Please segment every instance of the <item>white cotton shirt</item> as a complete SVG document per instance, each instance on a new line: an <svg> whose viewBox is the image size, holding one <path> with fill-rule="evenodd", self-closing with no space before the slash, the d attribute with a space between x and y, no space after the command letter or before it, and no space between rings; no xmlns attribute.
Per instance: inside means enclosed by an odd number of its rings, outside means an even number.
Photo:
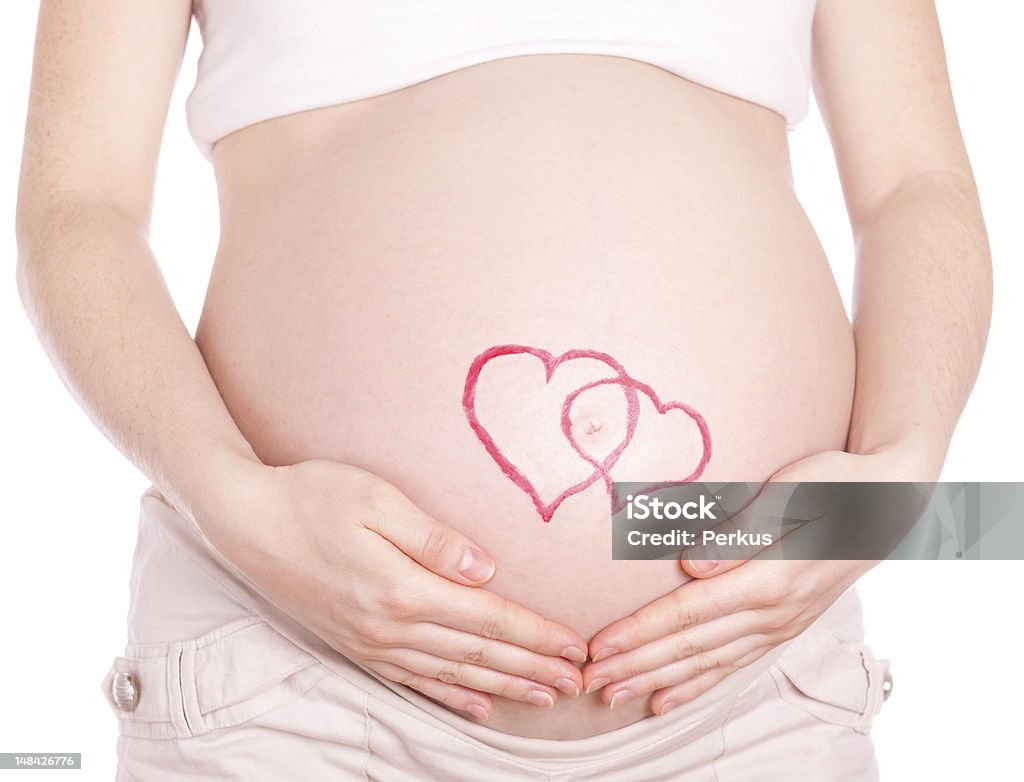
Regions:
<svg viewBox="0 0 1024 782"><path fill-rule="evenodd" d="M655 65L704 86L759 104L778 112L792 129L807 113L810 82L811 27L816 0L422 0L357 2L341 0L195 0L194 9L203 40L196 81L186 106L189 129L203 154L209 157L217 140L248 125L290 113L340 104L390 92L471 65L517 55L549 53L587 53L620 56Z"/></svg>

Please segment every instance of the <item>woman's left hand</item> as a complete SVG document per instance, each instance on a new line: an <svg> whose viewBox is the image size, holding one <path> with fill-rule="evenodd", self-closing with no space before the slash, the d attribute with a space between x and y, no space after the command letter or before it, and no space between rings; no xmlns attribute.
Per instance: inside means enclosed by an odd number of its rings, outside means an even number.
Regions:
<svg viewBox="0 0 1024 782"><path fill-rule="evenodd" d="M738 560L694 563L684 556L680 566L695 579L599 631L589 643L591 661L583 669L584 687L588 693L603 688L600 698L612 708L636 698L651 695L649 705L655 715L698 697L733 672L756 661L770 650L801 633L878 560ZM788 466L772 477L771 482L829 481L842 482L921 480L906 452L887 451L864 456L829 450Z"/></svg>

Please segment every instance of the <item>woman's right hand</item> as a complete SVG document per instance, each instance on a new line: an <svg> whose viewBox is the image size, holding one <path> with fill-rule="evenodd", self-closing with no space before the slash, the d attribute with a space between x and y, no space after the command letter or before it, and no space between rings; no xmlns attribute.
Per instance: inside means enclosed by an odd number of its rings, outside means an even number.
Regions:
<svg viewBox="0 0 1024 782"><path fill-rule="evenodd" d="M194 514L206 538L273 601L346 657L481 721L489 717L494 706L490 694L551 708L560 691L572 696L580 693L583 677L572 661L584 662L587 643L580 635L480 587L493 577L495 562L464 536L418 509L397 487L363 470L327 460L312 460L281 468L252 464L232 493L231 513Z"/></svg>

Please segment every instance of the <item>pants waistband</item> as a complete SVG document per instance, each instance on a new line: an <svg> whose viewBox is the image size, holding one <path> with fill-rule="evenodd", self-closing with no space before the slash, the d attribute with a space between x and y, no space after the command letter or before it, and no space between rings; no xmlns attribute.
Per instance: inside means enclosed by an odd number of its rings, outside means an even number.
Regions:
<svg viewBox="0 0 1024 782"><path fill-rule="evenodd" d="M141 699L134 718L146 724L147 734L155 738L186 735L216 727L216 720L188 713L173 695L172 677L180 677L183 664L209 681L227 680L223 666L230 665L235 688L242 692L248 685L246 676L236 674L246 664L230 653L209 654L216 645L240 642L247 634L269 632L265 644L274 649L268 662L289 676L289 687L310 688L325 674L315 661L372 696L382 707L398 710L450 735L480 743L490 751L541 761L593 760L643 748L680 734L688 727L716 715L793 646L799 647L808 633L828 632L815 626L860 626L859 602L852 591L840 598L808 631L733 674L695 700L679 706L663 717L651 717L612 731L580 739L536 739L507 734L459 716L408 687L392 682L339 653L266 597L245 575L205 541L200 531L169 504L153 486L140 500L140 546L148 525L156 527L253 617L229 624L198 639L168 645L153 644L153 657L147 662L145 644L136 647L132 666L145 665L147 681L167 681L166 692ZM109 700L112 678L123 672L128 662L119 657L103 682ZM240 701L237 694L217 694L229 708L232 699ZM209 704L211 714L224 715ZM176 656L175 666L166 661Z"/></svg>

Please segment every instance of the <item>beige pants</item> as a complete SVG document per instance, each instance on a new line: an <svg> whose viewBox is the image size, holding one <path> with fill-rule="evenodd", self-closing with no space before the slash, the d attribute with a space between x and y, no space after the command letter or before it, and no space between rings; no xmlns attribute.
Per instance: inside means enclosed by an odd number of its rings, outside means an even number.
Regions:
<svg viewBox="0 0 1024 782"><path fill-rule="evenodd" d="M191 525L151 489L142 497L139 532L132 574L128 645L103 678L102 688L120 723L118 781L159 782L166 780L324 781L338 780L499 782L503 780L614 780L618 782L666 780L816 780L849 782L879 778L868 730L890 687L887 661L878 660L863 643L859 599L851 589L807 631L689 704L611 732L579 740L530 739L505 734L452 713L408 688L383 679L339 654L262 596L243 576L207 545Z"/></svg>

